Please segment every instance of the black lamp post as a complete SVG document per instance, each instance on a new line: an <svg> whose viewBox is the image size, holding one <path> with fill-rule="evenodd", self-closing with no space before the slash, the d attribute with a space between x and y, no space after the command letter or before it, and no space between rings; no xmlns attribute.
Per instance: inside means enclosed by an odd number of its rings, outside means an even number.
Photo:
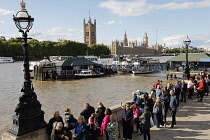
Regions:
<svg viewBox="0 0 210 140"><path fill-rule="evenodd" d="M22 1L20 4L21 6L21 10L15 15L13 19L17 27L22 34L22 36L23 44L22 44L24 52L24 79L23 86L21 90L21 94L19 98L19 104L16 106L15 113L12 118L13 120L13 124L11 128L8 131L13 134L17 136L25 134L30 132L35 131L46 126L46 122L44 120L44 113L41 109L41 105L39 101L37 100L37 96L35 92L31 81L30 78L29 64L28 49L29 44L27 43L28 37L27 33L32 27L34 19L30 16L25 8L26 4Z"/></svg>
<svg viewBox="0 0 210 140"><path fill-rule="evenodd" d="M189 80L190 76L190 70L188 60L188 48L191 42L191 41L188 37L187 35L187 39L183 41L186 47L186 63L185 70L185 74L184 74L187 79Z"/></svg>

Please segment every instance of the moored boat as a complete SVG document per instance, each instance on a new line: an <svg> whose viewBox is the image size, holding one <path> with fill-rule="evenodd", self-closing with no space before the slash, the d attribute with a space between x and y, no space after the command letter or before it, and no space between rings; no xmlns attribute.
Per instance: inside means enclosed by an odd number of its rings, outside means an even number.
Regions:
<svg viewBox="0 0 210 140"><path fill-rule="evenodd" d="M82 70L79 74L75 74L75 78L88 78L99 77L104 75L104 73L99 72L95 72L91 70Z"/></svg>
<svg viewBox="0 0 210 140"><path fill-rule="evenodd" d="M131 72L134 74L145 74L154 73L154 71L144 71L136 70Z"/></svg>
<svg viewBox="0 0 210 140"><path fill-rule="evenodd" d="M14 59L11 57L0 57L0 63L14 63Z"/></svg>

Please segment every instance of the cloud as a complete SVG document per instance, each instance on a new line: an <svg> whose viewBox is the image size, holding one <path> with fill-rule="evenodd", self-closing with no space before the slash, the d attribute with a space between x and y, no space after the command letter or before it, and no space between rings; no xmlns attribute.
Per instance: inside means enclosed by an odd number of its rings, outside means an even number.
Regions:
<svg viewBox="0 0 210 140"><path fill-rule="evenodd" d="M0 15L5 15L14 14L16 12L7 10L3 9L0 9Z"/></svg>
<svg viewBox="0 0 210 140"><path fill-rule="evenodd" d="M117 23L121 24L124 22L120 21Z"/></svg>
<svg viewBox="0 0 210 140"><path fill-rule="evenodd" d="M113 20L111 21L110 21L105 24L110 25L117 23Z"/></svg>
<svg viewBox="0 0 210 140"><path fill-rule="evenodd" d="M112 20L110 21L109 21L106 23L105 24L109 25L118 24L122 24L124 22L120 21L117 21L119 22Z"/></svg>
<svg viewBox="0 0 210 140"><path fill-rule="evenodd" d="M54 27L46 31L42 31L42 32L32 29L28 34L28 36L38 40L41 41L58 41L58 39L63 39L75 41L82 42L83 40L83 32L79 31L81 30L69 28L58 27ZM21 33L16 33L18 34L4 34L4 35L7 39L12 38L20 37L22 36Z"/></svg>
<svg viewBox="0 0 210 140"><path fill-rule="evenodd" d="M0 21L0 24L4 24L4 21Z"/></svg>
<svg viewBox="0 0 210 140"><path fill-rule="evenodd" d="M53 33L64 32L70 32L77 31L77 29L71 28L55 27L54 27L47 32L49 32Z"/></svg>
<svg viewBox="0 0 210 140"><path fill-rule="evenodd" d="M48 40L53 41L58 41L58 39L65 39L75 41L79 41L81 42L83 38L83 32L79 31L77 30L79 29L68 28L58 27L54 27L45 32L40 32L35 30L31 30L29 33L29 37L30 35L31 37L39 40L40 41Z"/></svg>
<svg viewBox="0 0 210 140"><path fill-rule="evenodd" d="M210 39L210 34L196 34L192 35L189 35L190 41L191 39L191 44L189 44L195 47L203 47L205 48L210 47L210 42L209 37ZM166 47L177 47L184 46L183 40L184 41L186 39L186 35L176 35L172 36L166 37L162 39L162 43L165 43L166 45Z"/></svg>
<svg viewBox="0 0 210 140"><path fill-rule="evenodd" d="M163 10L170 10L185 9L189 9L206 7L210 7L210 0L205 0L197 2L174 2L163 4L151 4L147 3L147 0L135 0L128 2L122 2L115 0L109 0L105 2L101 2L99 5L99 7L108 9L110 13L115 14L119 16L138 16L153 13Z"/></svg>

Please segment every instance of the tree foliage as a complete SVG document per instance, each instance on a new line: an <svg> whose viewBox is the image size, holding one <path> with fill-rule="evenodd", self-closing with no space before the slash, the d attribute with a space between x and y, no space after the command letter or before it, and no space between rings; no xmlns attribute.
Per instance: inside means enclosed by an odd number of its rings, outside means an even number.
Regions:
<svg viewBox="0 0 210 140"><path fill-rule="evenodd" d="M93 55L98 56L109 55L110 54L110 50L109 49L106 45L100 44L94 44L90 46L89 45L88 51L88 55Z"/></svg>
<svg viewBox="0 0 210 140"><path fill-rule="evenodd" d="M35 57L54 56L73 56L86 55L88 51L88 55L97 55L95 56L109 55L110 53L109 49L104 45L94 45L87 47L87 45L83 43L77 42L76 41L64 40L63 42L43 41L39 41L35 39L30 39L32 40L28 40L29 48L29 56L31 57ZM22 44L22 40L18 39L15 39L11 38L10 40L4 41L0 40L0 56L10 57L23 56L23 49L21 45Z"/></svg>
<svg viewBox="0 0 210 140"><path fill-rule="evenodd" d="M175 48L173 49L168 49L164 50L164 53L186 53L186 49ZM188 52L191 53L198 53L203 51L200 50L188 49Z"/></svg>

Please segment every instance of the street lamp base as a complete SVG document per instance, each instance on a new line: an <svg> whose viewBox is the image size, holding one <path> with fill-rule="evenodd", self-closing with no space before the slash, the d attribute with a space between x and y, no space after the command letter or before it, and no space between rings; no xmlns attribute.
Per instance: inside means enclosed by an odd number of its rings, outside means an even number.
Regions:
<svg viewBox="0 0 210 140"><path fill-rule="evenodd" d="M13 134L14 135L18 136L31 132L35 131L42 128L46 127L47 123L44 120L44 113L43 111L35 112L31 112L30 110L30 113L26 110L27 113L20 115L16 115L18 114L13 115L13 126L7 131Z"/></svg>
<svg viewBox="0 0 210 140"><path fill-rule="evenodd" d="M16 136L10 133L11 132L6 132L2 134L1 139L4 140L49 140L49 135L47 134L46 127L41 129L40 129L36 131L31 132L20 136Z"/></svg>

